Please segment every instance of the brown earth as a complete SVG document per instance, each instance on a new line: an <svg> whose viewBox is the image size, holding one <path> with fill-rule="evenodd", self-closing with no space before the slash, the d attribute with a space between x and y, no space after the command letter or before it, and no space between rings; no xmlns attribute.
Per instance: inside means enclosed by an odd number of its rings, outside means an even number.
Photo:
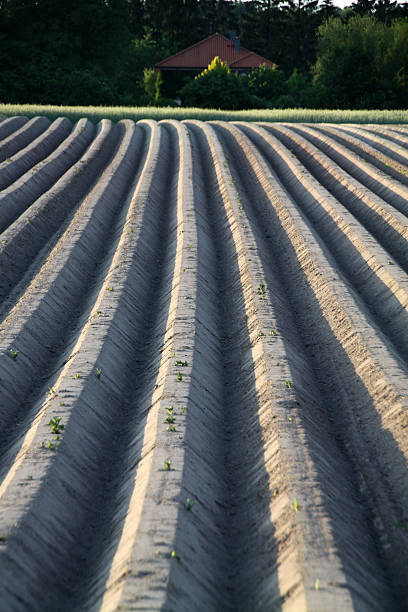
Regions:
<svg viewBox="0 0 408 612"><path fill-rule="evenodd" d="M14 117L0 122L0 611L146 610L191 611L379 611L408 611L408 127L378 126L127 121L93 123ZM52 432L50 419L61 418Z"/></svg>

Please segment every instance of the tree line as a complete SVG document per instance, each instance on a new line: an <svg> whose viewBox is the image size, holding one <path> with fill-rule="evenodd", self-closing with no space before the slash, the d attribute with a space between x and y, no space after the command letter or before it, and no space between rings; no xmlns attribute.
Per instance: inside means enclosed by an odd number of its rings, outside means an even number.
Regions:
<svg viewBox="0 0 408 612"><path fill-rule="evenodd" d="M184 102L193 97L194 86L202 89L202 82L187 73L170 73L157 76L151 69L155 63L217 31L227 36L230 30L237 32L244 46L276 63L275 70L255 72L228 82L241 91L232 98L239 107L266 105L338 108L404 108L408 97L408 5L392 0L356 0L343 10L334 6L332 0L228 0L71 0L0 0L0 102L81 105L138 105L172 103L174 96L187 91ZM220 104L232 105L228 99Z"/></svg>

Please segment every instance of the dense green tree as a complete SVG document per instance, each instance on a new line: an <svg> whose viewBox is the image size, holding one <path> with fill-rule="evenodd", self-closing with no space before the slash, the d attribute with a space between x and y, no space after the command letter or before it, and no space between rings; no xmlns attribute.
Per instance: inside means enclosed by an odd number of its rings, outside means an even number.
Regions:
<svg viewBox="0 0 408 612"><path fill-rule="evenodd" d="M391 90L390 73L387 69L388 58L386 50L390 45L391 31L371 16L355 16L347 23L343 23L339 18L332 18L319 27L318 58L314 68L314 84L320 92L321 106L331 108L379 108L387 106Z"/></svg>

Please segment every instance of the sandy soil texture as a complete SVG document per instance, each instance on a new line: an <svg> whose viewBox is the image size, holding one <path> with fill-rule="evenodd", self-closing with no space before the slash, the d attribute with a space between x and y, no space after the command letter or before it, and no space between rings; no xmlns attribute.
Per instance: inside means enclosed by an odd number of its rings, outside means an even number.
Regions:
<svg viewBox="0 0 408 612"><path fill-rule="evenodd" d="M96 611L133 610L261 612L402 612L408 610L408 127L177 121L99 122L12 117L0 121L0 611Z"/></svg>

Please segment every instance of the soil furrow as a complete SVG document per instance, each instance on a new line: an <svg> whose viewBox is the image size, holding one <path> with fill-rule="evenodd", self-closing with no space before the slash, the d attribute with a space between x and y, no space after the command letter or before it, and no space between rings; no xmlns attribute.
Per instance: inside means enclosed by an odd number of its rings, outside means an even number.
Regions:
<svg viewBox="0 0 408 612"><path fill-rule="evenodd" d="M286 561L286 585L278 582L278 539L286 542L294 532L293 514L290 510L291 486L283 482L279 467L283 470L281 453L276 438L270 430L272 419L264 350L262 346L262 324L255 305L256 285L263 279L262 270L255 271L243 242L242 228L238 228L236 209L238 204L222 152L210 128L198 123L188 122L193 148L193 183L197 210L198 252L198 277L195 349L186 436L186 455L183 479L186 497L199 502L195 509L181 511L175 546L181 558L172 568L165 609L191 610L192 608L218 610L281 609L281 604L291 591L293 600L301 605L304 599L302 582L292 550ZM270 479L272 472L274 485L279 488L279 501L275 507L276 524L271 521L270 501L272 496ZM266 449L262 438L268 430L271 439ZM264 464L265 454L269 459L268 470Z"/></svg>
<svg viewBox="0 0 408 612"><path fill-rule="evenodd" d="M176 121L77 121L0 117L0 446L0 610L110 612L114 610L256 612L408 611L408 181L405 177L408 135L405 127Z"/></svg>
<svg viewBox="0 0 408 612"><path fill-rule="evenodd" d="M0 128L0 145L1 141L7 138L14 132L15 132L25 124L29 118L21 116L22 117L14 117L4 118L1 123Z"/></svg>
<svg viewBox="0 0 408 612"><path fill-rule="evenodd" d="M401 357L408 363L408 280L405 273L396 266L386 266L389 255L358 222L321 184L313 179L298 160L276 139L261 128L248 128L244 130L251 135L264 156L275 170L281 181L297 203L333 256L339 268L368 306L370 315L379 329L386 334Z"/></svg>
<svg viewBox="0 0 408 612"><path fill-rule="evenodd" d="M58 179L76 163L95 136L95 127L89 120L84 119L79 121L75 128L56 150L30 170L26 172L17 180L0 194L0 232L4 232L7 228L45 192L53 186Z"/></svg>
<svg viewBox="0 0 408 612"><path fill-rule="evenodd" d="M178 553L173 555L176 525L185 501L182 492L181 477L184 465L184 439L186 420L191 409L190 401L192 380L191 373L194 345L194 323L196 303L197 245L191 173L191 150L185 127L175 122L165 121L161 123L163 130L174 132L178 136L179 174L176 185L177 208L167 232L176 233L177 239L172 277L167 278L169 293L165 295L166 308L160 307L161 313L154 360L157 366L153 371L156 377L153 394L144 394L140 399L140 407L143 412L143 435L136 446L139 462L131 461L135 468L129 485L129 510L124 523L107 582L101 610L126 609L162 609L165 601L171 564L177 563Z"/></svg>
<svg viewBox="0 0 408 612"><path fill-rule="evenodd" d="M361 129L368 133L380 134L384 138L401 146L406 147L408 143L408 134L406 130L400 131L394 129L390 126L385 127L378 125L374 126L361 126Z"/></svg>
<svg viewBox="0 0 408 612"><path fill-rule="evenodd" d="M323 134L327 135L354 152L359 156L385 174L402 183L408 186L408 175L407 168L408 154L403 147L391 143L387 143L385 139L377 137L375 140L364 137L364 130L346 129L342 127L332 128L329 126L319 126L319 130Z"/></svg>
<svg viewBox="0 0 408 612"><path fill-rule="evenodd" d="M81 158L58 180L56 184L31 205L11 226L0 235L0 303L6 298L17 283L26 284L36 267L36 258L38 254L42 262L47 256L59 234L63 232L83 200L92 190L114 154L118 144L120 133L119 127L108 120L102 120L98 126L98 133Z"/></svg>
<svg viewBox="0 0 408 612"><path fill-rule="evenodd" d="M174 134L163 133L159 141L158 129L154 128L149 154L140 179L128 203L121 236L102 288L93 300L96 317L90 317L82 333L78 349L55 384L56 401L61 398L69 407L56 410L60 414L68 413L63 442L47 471L47 479L40 482L38 494L22 520L15 537L11 535L0 571L5 577L27 558L53 587L46 593L36 580L28 580L25 590L20 592L21 609L88 609L94 606L100 597L129 502L129 483L140 455L140 438L154 389L160 348L167 317L174 264L174 245L177 235L174 205L174 184L177 180L178 154ZM9 583L7 597L15 602L17 583ZM59 533L59 546L55 548L51 534L54 529ZM149 272L147 262L156 261L155 273ZM39 431L35 438L44 434L47 415L43 415L43 432ZM76 511L73 515L68 508L76 503Z"/></svg>
<svg viewBox="0 0 408 612"><path fill-rule="evenodd" d="M408 272L408 252L407 248L408 232L406 217L378 197L345 172L329 158L301 136L284 127L273 126L268 130L276 136L293 152L308 171L348 210L365 226L381 245L385 247L395 260ZM391 260L387 259L383 264L392 265Z"/></svg>
<svg viewBox="0 0 408 612"><path fill-rule="evenodd" d="M381 171L377 168L364 160L344 146L334 140L334 139L322 134L317 129L299 125L291 127L294 131L313 143L317 148L321 150L348 173L380 197L396 208L406 216L408 216L408 188Z"/></svg>
<svg viewBox="0 0 408 612"><path fill-rule="evenodd" d="M3 468L9 462L4 460L4 454L10 450L14 452L14 441L19 439L28 419L32 417L30 407L36 402L32 398L43 391L43 381L50 379L54 371L60 370L78 320L97 282L102 283L105 267L104 258L115 236L112 230L117 215L135 176L142 158L144 131L135 127L131 121L120 124L122 140L117 153L101 178L97 187L85 201L16 306L7 315L2 324L4 331L0 332L0 368L3 372L2 383L2 399L0 405L0 422L3 434L0 446L0 464ZM18 350L18 359L12 360L12 350ZM19 383L23 371L24 379Z"/></svg>
<svg viewBox="0 0 408 612"><path fill-rule="evenodd" d="M367 131L355 126L324 126L324 130L331 134L337 134L346 139L346 142L350 142L357 145L358 143L362 149L364 143L368 145L367 150L375 153L380 151L389 157L394 158L403 165L406 165L408 161L408 152L405 147L394 144L388 141L379 134L369 133Z"/></svg>
<svg viewBox="0 0 408 612"><path fill-rule="evenodd" d="M25 172L29 169L32 173L36 171L35 165L47 156L68 136L72 129L72 123L66 118L59 118L54 121L47 130L23 149L13 156L9 162L3 162L0 166L0 190L3 190L10 185Z"/></svg>
<svg viewBox="0 0 408 612"><path fill-rule="evenodd" d="M35 139L49 127L51 122L46 117L36 117L24 123L21 128L11 134L7 137L0 141L0 162L7 161L21 149L27 146L31 141Z"/></svg>
<svg viewBox="0 0 408 612"><path fill-rule="evenodd" d="M234 133L239 146L234 149L235 161L241 155L241 164L235 178L249 183L250 196L247 201L257 203L252 209L266 248L260 249L261 256L271 251L275 255L282 282L295 316L295 323L315 375L331 427L331 440L322 441L316 452L316 466L320 451L326 447L331 455L335 443L343 461L334 460L335 480L345 470L345 481L351 489L346 495L351 506L342 509L340 505L346 501L341 487L324 498L334 519L331 525L347 579L347 587L356 609L405 609L407 600L406 582L404 577L407 560L404 550L406 515L404 496L406 492L406 478L407 438L404 432L407 418L404 403L407 391L404 385L406 374L384 345L380 346L377 331L369 326L364 316L364 310L345 286L291 200L267 168L261 157L254 152L242 136ZM269 205L262 209L258 203L263 194L254 190L251 174L256 176L268 198ZM326 482L323 469L319 482Z"/></svg>

